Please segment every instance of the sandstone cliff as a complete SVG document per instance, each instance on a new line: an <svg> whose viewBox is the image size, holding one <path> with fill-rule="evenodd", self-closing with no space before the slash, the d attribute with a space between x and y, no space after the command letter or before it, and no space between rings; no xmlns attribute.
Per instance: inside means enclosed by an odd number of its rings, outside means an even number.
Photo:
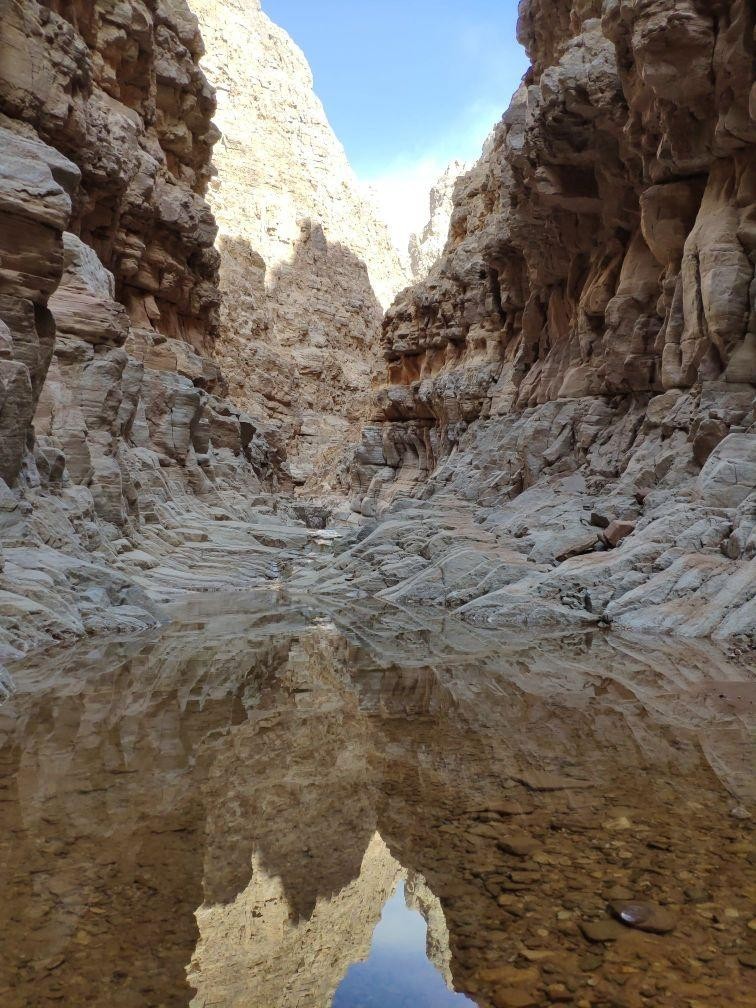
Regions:
<svg viewBox="0 0 756 1008"><path fill-rule="evenodd" d="M326 448L358 434L357 422L365 418L383 310L409 279L384 225L364 196L313 88L313 76L304 56L288 35L263 13L258 0L191 0L208 51L202 63L218 94L217 126L223 131L214 156L217 172L208 195L220 228L222 308L218 356L229 378L230 395L242 407L278 423L289 458L289 470L295 482L304 482Z"/></svg>
<svg viewBox="0 0 756 1008"><path fill-rule="evenodd" d="M215 96L197 64L202 48L196 20L182 0L135 0L128 4L0 0L0 538L6 563L0 586L11 639L23 641L23 623L30 615L55 635L82 624L82 613L115 606L129 626L133 582L117 573L119 554L133 549L128 539L148 522L164 530L181 522L176 516L188 494L210 508L222 505L225 490L255 494L270 474L272 449L256 422L224 400L225 382L211 355L217 334L219 297L215 223L204 196L210 174Z"/></svg>
<svg viewBox="0 0 756 1008"><path fill-rule="evenodd" d="M351 472L355 507L370 516L402 493L431 499L415 517L416 546L408 563L417 583L408 591L468 604L468 618L484 620L597 618L693 633L753 633L756 622L756 437L754 399L756 376L756 188L753 5L743 0L522 0L519 30L533 63L482 160L458 183L446 256L428 280L401 295L388 313L382 336L388 372ZM465 525L471 548L456 570L477 571L463 590L451 570L418 569L418 562L442 558L425 544L418 521L437 531ZM380 575L372 583L400 591Z"/></svg>
<svg viewBox="0 0 756 1008"><path fill-rule="evenodd" d="M454 204L454 189L459 178L473 167L469 164L458 160L450 163L432 187L429 199L429 219L422 231L411 236L408 250L413 281L418 282L424 279L431 271L443 254L449 231Z"/></svg>

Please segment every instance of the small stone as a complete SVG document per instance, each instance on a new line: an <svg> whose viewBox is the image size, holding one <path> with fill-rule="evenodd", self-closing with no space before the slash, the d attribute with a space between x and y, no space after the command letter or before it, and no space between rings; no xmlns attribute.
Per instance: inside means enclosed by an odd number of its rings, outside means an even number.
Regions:
<svg viewBox="0 0 756 1008"><path fill-rule="evenodd" d="M590 518L591 526L606 530L611 524L611 520L606 516L597 512L592 512Z"/></svg>
<svg viewBox="0 0 756 1008"><path fill-rule="evenodd" d="M689 887L684 890L684 894L687 900L693 903L701 903L706 902L710 899L710 895L706 890L695 887Z"/></svg>
<svg viewBox="0 0 756 1008"><path fill-rule="evenodd" d="M614 921L610 919L596 921L585 921L580 923L580 929L586 939L593 943L607 943L616 941L623 934L623 929Z"/></svg>
<svg viewBox="0 0 756 1008"><path fill-rule="evenodd" d="M627 521L615 520L608 526L604 532L604 539L610 546L615 547L635 531L635 523Z"/></svg>
<svg viewBox="0 0 756 1008"><path fill-rule="evenodd" d="M587 954L580 959L579 963L580 969L586 972L591 972L602 967L604 962L603 958L601 956L593 954Z"/></svg>
<svg viewBox="0 0 756 1008"><path fill-rule="evenodd" d="M676 919L671 912L653 903L620 901L612 904L612 911L620 922L628 927L656 934L666 934L675 929Z"/></svg>
<svg viewBox="0 0 756 1008"><path fill-rule="evenodd" d="M609 902L622 901L628 901L633 899L633 892L621 886L615 886L606 893L606 897Z"/></svg>
<svg viewBox="0 0 756 1008"><path fill-rule="evenodd" d="M509 836L497 838L497 844L499 848L508 853L518 857L524 858L538 850L542 844L525 834L513 834Z"/></svg>
<svg viewBox="0 0 756 1008"><path fill-rule="evenodd" d="M524 948L520 953L528 962L541 962L550 958L555 954L552 950L544 949L532 949Z"/></svg>
<svg viewBox="0 0 756 1008"><path fill-rule="evenodd" d="M744 821L751 818L751 814L744 806L735 806L730 811L730 815L737 820Z"/></svg>
<svg viewBox="0 0 756 1008"><path fill-rule="evenodd" d="M747 968L756 969L756 950L748 951L739 954L738 959L739 963Z"/></svg>
<svg viewBox="0 0 756 1008"><path fill-rule="evenodd" d="M553 984L547 987L546 992L547 996L552 1003L570 1003L572 1000L572 995L565 985L561 984Z"/></svg>

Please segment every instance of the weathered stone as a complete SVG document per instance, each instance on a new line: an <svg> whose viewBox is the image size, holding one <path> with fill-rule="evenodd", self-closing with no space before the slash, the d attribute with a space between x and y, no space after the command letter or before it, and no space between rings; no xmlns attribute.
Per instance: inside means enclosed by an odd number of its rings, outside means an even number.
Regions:
<svg viewBox="0 0 756 1008"><path fill-rule="evenodd" d="M280 425L288 456L287 473L296 484L332 482L328 453L358 436L358 425L367 412L383 310L409 279L409 273L393 245L387 228L362 190L314 92L312 74L305 57L290 37L261 10L258 0L193 0L207 52L202 63L220 98L216 121L224 137L215 154L216 173L208 196L220 226L222 324L217 356L228 378L230 395L240 408Z"/></svg>
<svg viewBox="0 0 756 1008"><path fill-rule="evenodd" d="M597 921L584 921L580 923L580 930L588 941L598 944L615 942L622 934L624 929L615 921L608 919Z"/></svg>
<svg viewBox="0 0 756 1008"><path fill-rule="evenodd" d="M677 922L674 914L669 910L652 903L629 901L620 901L612 904L612 911L618 920L628 927L661 935L666 934L674 930Z"/></svg>
<svg viewBox="0 0 756 1008"><path fill-rule="evenodd" d="M609 525L604 532L604 538L609 545L615 547L635 531L635 523L626 521L614 520Z"/></svg>

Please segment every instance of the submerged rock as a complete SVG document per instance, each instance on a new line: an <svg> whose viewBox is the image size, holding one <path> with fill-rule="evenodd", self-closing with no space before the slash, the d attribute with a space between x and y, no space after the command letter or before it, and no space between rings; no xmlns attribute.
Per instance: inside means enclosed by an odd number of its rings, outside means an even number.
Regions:
<svg viewBox="0 0 756 1008"><path fill-rule="evenodd" d="M612 904L612 910L617 919L628 927L661 935L666 934L674 930L677 924L677 918L673 912L654 903L631 901L618 901Z"/></svg>

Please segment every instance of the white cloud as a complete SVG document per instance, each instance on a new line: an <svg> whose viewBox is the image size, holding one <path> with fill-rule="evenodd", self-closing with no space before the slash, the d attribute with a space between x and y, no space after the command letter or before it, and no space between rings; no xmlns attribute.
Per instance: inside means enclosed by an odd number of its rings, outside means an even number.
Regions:
<svg viewBox="0 0 756 1008"><path fill-rule="evenodd" d="M481 102L468 109L460 119L462 126L452 131L430 151L417 156L398 159L382 172L361 179L390 229L395 244L400 251L406 252L411 235L422 230L429 217L429 191L452 160L473 161L479 156L484 142L504 110L491 103Z"/></svg>
<svg viewBox="0 0 756 1008"><path fill-rule="evenodd" d="M421 231L429 217L429 196L430 190L445 168L445 163L439 159L428 156L415 161L398 162L380 175L363 180L389 229L396 246L401 252L406 252L411 234Z"/></svg>

